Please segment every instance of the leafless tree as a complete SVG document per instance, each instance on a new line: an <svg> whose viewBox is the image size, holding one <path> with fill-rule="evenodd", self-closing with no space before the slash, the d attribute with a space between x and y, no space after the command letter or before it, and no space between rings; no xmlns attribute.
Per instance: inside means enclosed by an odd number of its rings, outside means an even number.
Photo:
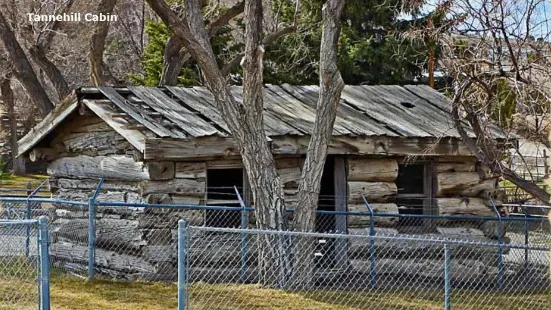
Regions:
<svg viewBox="0 0 551 310"><path fill-rule="evenodd" d="M550 195L531 181L521 178L504 164L504 151L507 147L495 142L495 128L491 124L497 122L502 128L502 134L529 134L523 138L544 142L548 146L548 129L549 119L549 100L551 96L551 68L550 61L551 53L549 19L544 8L547 4L545 0L529 0L525 1L505 0L456 0L449 8L448 17L456 21L451 33L440 37L443 57L440 62L443 70L453 79L453 101L452 116L456 127L466 143L479 160L487 164L493 172L502 176L545 203L549 203ZM530 122L524 121L522 129L517 126L519 119L534 120L532 129ZM469 136L467 122L474 132L475 138Z"/></svg>
<svg viewBox="0 0 551 310"><path fill-rule="evenodd" d="M25 175L25 164L23 158L19 158L16 156L18 152L18 135L17 116L15 112L15 104L14 93L11 84L11 78L12 72L9 64L7 73L0 76L0 97L3 107L7 112L9 123L9 143L11 155L13 171L13 174L18 175Z"/></svg>
<svg viewBox="0 0 551 310"><path fill-rule="evenodd" d="M220 111L229 127L240 151L252 190L258 228L283 230L288 228L285 218L285 209L281 182L275 167L275 162L266 138L263 121L263 66L264 46L295 29L295 25L278 30L274 33L263 36L263 0L245 0L244 5L245 41L245 51L220 69L212 49L209 31L205 26L200 0L185 1L182 19L162 0L147 0L150 6L181 41L189 53L200 65L208 88L212 93ZM336 65L337 42L340 31L340 17L344 4L344 0L330 0L324 5L321 76L321 94L318 103L318 113L307 157L299 196L304 203L299 207L295 228L303 230L312 230L323 168L329 140L343 83ZM260 263L264 284L270 284L278 279L277 273L286 263L281 247L274 246L273 240L265 240L265 244L261 248ZM244 76L243 87L244 93L242 102L233 96L228 86L227 77L231 67L238 63L242 65Z"/></svg>

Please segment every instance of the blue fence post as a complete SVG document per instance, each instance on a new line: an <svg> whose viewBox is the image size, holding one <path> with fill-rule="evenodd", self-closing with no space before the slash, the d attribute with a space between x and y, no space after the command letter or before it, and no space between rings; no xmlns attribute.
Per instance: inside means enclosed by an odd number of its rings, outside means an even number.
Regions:
<svg viewBox="0 0 551 310"><path fill-rule="evenodd" d="M104 181L103 178L101 178L92 197L90 198L88 203L89 223L88 246L88 280L93 280L95 272L95 256L96 222L96 200L98 196Z"/></svg>
<svg viewBox="0 0 551 310"><path fill-rule="evenodd" d="M241 281L243 284L246 280L247 260L247 235L244 231L241 234ZM233 186L235 191L241 207L242 208L241 213L241 229L248 229L248 212L245 204L237 188L238 187Z"/></svg>
<svg viewBox="0 0 551 310"><path fill-rule="evenodd" d="M31 219L32 215L32 205L31 200L42 187L47 182L50 180L46 179L41 183L38 187L28 194L26 201L26 219ZM27 226L26 231L26 240L25 251L26 257L29 257L30 250L30 228L31 227ZM30 181L29 183L29 188L30 186Z"/></svg>
<svg viewBox="0 0 551 310"><path fill-rule="evenodd" d="M374 217L374 213L363 193L361 195L364 202L370 214L370 245L369 249L370 253L370 282L371 288L375 288L377 279L376 278L376 258L375 241L373 237L375 234Z"/></svg>
<svg viewBox="0 0 551 310"><path fill-rule="evenodd" d="M179 220L178 225L178 310L185 310L187 303L187 253L187 237L186 224L184 220Z"/></svg>
<svg viewBox="0 0 551 310"><path fill-rule="evenodd" d="M528 256L528 250L527 246L529 245L529 226L527 218L528 218L528 214L526 208L527 207L522 206L521 207L523 211L525 220L524 223L524 243L526 247L524 249L524 260L525 264L524 265L524 269L527 270L528 268L529 261Z"/></svg>
<svg viewBox="0 0 551 310"><path fill-rule="evenodd" d="M503 230L502 223L503 225L502 218L496 207L492 198L490 198L490 200L494 213L495 213L498 220L497 232L498 238L498 267L497 284L497 288L500 289L502 288L503 272L503 247L502 234Z"/></svg>
<svg viewBox="0 0 551 310"><path fill-rule="evenodd" d="M445 283L445 310L450 310L451 308L451 292L450 277L451 279L450 272L450 264L451 266L450 259L450 254L451 250L449 249L448 244L444 244L444 253L445 259L444 263Z"/></svg>
<svg viewBox="0 0 551 310"><path fill-rule="evenodd" d="M30 226L27 225L26 229L26 233L25 252L25 257L29 258L30 248ZM31 219L31 206L30 197L27 197L26 204L26 218L27 220Z"/></svg>
<svg viewBox="0 0 551 310"><path fill-rule="evenodd" d="M40 257L40 310L50 310L50 274L49 243L49 234L47 220L47 216L41 216L38 221L38 233Z"/></svg>

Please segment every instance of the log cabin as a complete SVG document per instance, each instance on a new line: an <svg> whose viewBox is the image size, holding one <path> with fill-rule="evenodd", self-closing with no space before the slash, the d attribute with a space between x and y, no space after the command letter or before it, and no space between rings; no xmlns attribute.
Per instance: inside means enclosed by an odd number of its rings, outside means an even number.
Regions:
<svg viewBox="0 0 551 310"><path fill-rule="evenodd" d="M19 154L31 161L46 161L55 196L60 199L87 201L101 176L106 181L97 200L116 202L240 206L233 188L238 187L247 204L251 205L250 191L239 153L209 91L203 87L130 87L124 88L99 87L78 89L70 99L63 102L19 142ZM322 180L319 210L368 212L362 198L363 193L376 213L493 216L490 198L500 207L500 201L496 197L498 178L479 162L460 138L450 118L451 102L447 97L426 86L412 85L346 86L343 90ZM315 86L266 85L264 89L264 121L267 140L273 153L284 189L286 208L294 208L302 164L313 127L319 88ZM174 244L154 241L174 238L175 220L152 220L149 213L114 208L98 220L99 240L112 245L96 255L109 255L121 248L121 243L143 254L134 262L136 274L145 271L158 275L158 267L167 263L159 252L172 250ZM73 261L85 255L85 246L69 240L76 221L85 226L85 214L80 217L70 207L59 205L57 241L52 247L53 255ZM375 225L392 233L417 233L459 234L462 228L432 220L407 220L391 217L378 217ZM369 216L319 215L316 230L368 234ZM190 210L179 213L178 217L187 218L191 225L238 227L241 219L235 212ZM492 222L463 229L481 238L495 239L496 229ZM503 144L509 138L494 126L491 134ZM365 244L350 243L349 253L361 252ZM98 266L116 275L115 259L107 266ZM239 101L242 97L242 87L234 86L231 90ZM121 264L128 266L129 257L121 257ZM249 220L254 226L254 215Z"/></svg>

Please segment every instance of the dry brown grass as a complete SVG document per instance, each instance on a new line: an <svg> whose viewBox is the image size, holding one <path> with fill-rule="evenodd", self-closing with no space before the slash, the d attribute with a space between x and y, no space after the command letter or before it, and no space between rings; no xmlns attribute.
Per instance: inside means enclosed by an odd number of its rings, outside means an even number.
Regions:
<svg viewBox="0 0 551 310"><path fill-rule="evenodd" d="M438 310L443 308L443 295L441 291L406 292L402 291L390 292L373 291L351 292L325 291L313 292L289 292L261 288L256 285L218 285L194 284L190 290L190 309L215 310L227 309L266 310L302 309L309 310L353 310L368 309L385 310L389 309L426 310ZM71 309L94 310L98 309L121 310L131 309L156 310L177 308L177 289L174 283L118 282L97 280L89 282L77 278L61 276L53 276L51 284L52 309L66 310ZM516 295L465 291L455 291L452 297L452 309L464 310L481 309L520 310L550 309L551 299L549 292L525 293ZM21 300L16 304L0 304L0 309L19 309L36 307L35 300ZM0 296L4 295L10 285L0 285Z"/></svg>

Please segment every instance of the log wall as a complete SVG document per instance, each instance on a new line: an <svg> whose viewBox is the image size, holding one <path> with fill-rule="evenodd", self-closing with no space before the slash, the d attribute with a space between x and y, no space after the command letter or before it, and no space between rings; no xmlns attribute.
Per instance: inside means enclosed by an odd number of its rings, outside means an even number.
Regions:
<svg viewBox="0 0 551 310"><path fill-rule="evenodd" d="M443 157L433 159L432 172L426 175L433 175L432 186L433 196L432 203L438 215L456 215L495 216L491 203L490 197L494 198L494 202L498 207L502 204L496 197L496 192L498 179L491 175L488 168L477 162L475 158L463 157ZM395 214L399 212L395 201L397 193L396 180L401 159L393 158L378 158L380 159L351 157L348 161L348 210L355 212L369 212L361 197L363 193L376 213L386 213ZM365 216L348 216L348 227L352 229L361 229L369 227L369 218ZM384 218L376 218L375 224L379 227L396 227L399 221L395 218L386 217ZM446 226L451 224L443 222Z"/></svg>
<svg viewBox="0 0 551 310"><path fill-rule="evenodd" d="M54 197L66 200L86 201L93 192L100 176L106 179L97 201L129 202L134 203L145 202L155 204L202 205L207 203L206 196L207 168L241 168L242 164L239 157L230 157L224 160L170 161L144 161L129 143L98 118L91 116L81 116L53 134L47 144L43 143L35 151L36 158L50 160L48 172L56 182ZM176 273L175 242L177 220L183 218L191 225L204 225L206 217L205 212L197 210L177 210L173 209L102 207L98 209L98 266L98 271L115 277L159 279L171 279ZM476 215L493 216L488 199L495 194L497 180L490 175L485 167L467 158L441 158L434 161L434 199L439 215ZM372 158L355 156L346 159L347 187L346 201L348 210L354 212L368 212L360 195L365 195L375 212L397 214L399 209L396 203L398 167L399 158ZM81 209L60 204L55 211L52 256L59 265L84 271L86 261L87 214ZM301 175L301 157L276 157L276 168L281 179L287 208L296 208L297 193ZM211 242L203 253L210 257L220 256L220 261L226 260L227 254L238 248L223 238ZM368 216L348 216L347 225L350 233L365 233L370 224ZM398 218L376 216L375 223L379 231L390 230L400 233ZM480 229L487 238L495 238L495 230L486 222ZM364 245L351 244L348 251L352 257ZM454 223L438 223L439 228L453 228ZM238 259L230 264L227 268L238 268ZM250 218L250 225L254 225L254 213ZM354 257L360 265L363 257ZM211 268L199 264L198 268ZM244 197L250 202L250 197Z"/></svg>

